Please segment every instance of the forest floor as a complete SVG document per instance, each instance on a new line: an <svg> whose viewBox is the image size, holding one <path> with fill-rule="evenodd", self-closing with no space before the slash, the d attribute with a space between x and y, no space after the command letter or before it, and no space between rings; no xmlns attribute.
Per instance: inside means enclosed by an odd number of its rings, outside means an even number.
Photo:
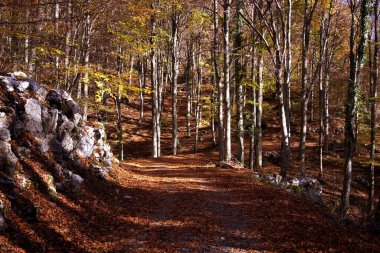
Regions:
<svg viewBox="0 0 380 253"><path fill-rule="evenodd" d="M0 237L2 250L34 252L253 252L258 251L291 252L295 251L364 252L380 252L380 241L376 237L363 233L356 229L344 227L323 215L315 206L301 197L252 180L251 173L245 170L219 169L210 161L216 155L212 152L195 155L191 154L157 159L141 158L122 163L122 169L114 172L109 179L101 181L95 178L87 178L85 185L79 194L60 194L54 201L38 193L32 194L31 200L39 205L39 221L35 223L28 223L14 216L11 233Z"/></svg>
<svg viewBox="0 0 380 253"><path fill-rule="evenodd" d="M17 252L258 252L266 251L275 252L319 252L380 252L380 239L365 232L358 226L345 226L332 217L339 197L339 189L342 178L341 156L338 151L326 158L325 183L322 198L331 213L323 212L300 194L290 193L254 179L251 171L244 169L221 169L216 166L218 159L217 149L212 146L210 130L206 127L201 129L201 140L198 154L193 152L194 134L192 138L185 137L185 119L180 117L180 131L181 143L180 156L169 156L171 148L170 119L166 111L163 118L162 148L164 157L157 159L150 158L151 146L149 118L150 111L147 100L147 117L145 123L138 123L138 103L133 101L124 110L124 119L127 159L103 181L90 174L84 174L85 182L80 192L61 192L55 199L34 189L28 193L28 198L38 206L38 221L31 222L24 220L14 213L10 213L9 232L0 236L0 251ZM277 122L271 121L264 133L264 151L279 151L279 131ZM365 201L365 190L360 185L353 183L353 205L352 218L359 220L363 201ZM317 161L315 161L315 137L311 136L308 148L308 173L316 176ZM278 172L278 161L266 161L263 173ZM107 125L110 140L115 139L113 119ZM297 175L296 156L295 155L290 176ZM366 173L361 166L354 171L355 176ZM297 146L293 145L294 154ZM183 110L183 104L179 107Z"/></svg>

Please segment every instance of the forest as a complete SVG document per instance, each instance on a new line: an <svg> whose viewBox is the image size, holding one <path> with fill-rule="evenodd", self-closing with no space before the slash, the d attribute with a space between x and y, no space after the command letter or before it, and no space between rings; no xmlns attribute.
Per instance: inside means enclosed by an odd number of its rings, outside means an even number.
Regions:
<svg viewBox="0 0 380 253"><path fill-rule="evenodd" d="M1 0L0 5L0 252L375 252L380 252L380 132L378 100L380 33L379 0L114 0Z"/></svg>

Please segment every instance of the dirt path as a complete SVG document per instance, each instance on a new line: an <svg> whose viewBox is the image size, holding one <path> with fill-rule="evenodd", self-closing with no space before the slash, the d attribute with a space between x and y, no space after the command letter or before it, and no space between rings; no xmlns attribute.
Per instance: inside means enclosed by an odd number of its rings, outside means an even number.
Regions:
<svg viewBox="0 0 380 253"><path fill-rule="evenodd" d="M254 182L247 171L236 171L217 168L208 162L210 154L196 156L191 155L163 158L158 160L148 159L135 160L123 164L124 169L118 176L117 180L120 184L121 189L118 194L124 200L116 204L120 207L125 206L120 213L115 210L126 223L120 225L120 230L128 232L120 234L119 243L109 241L111 247L106 250L125 252L239 252L270 251L335 251L380 251L379 242L356 232L350 232L323 217L312 205L306 204L298 197Z"/></svg>
<svg viewBox="0 0 380 253"><path fill-rule="evenodd" d="M210 161L217 157L213 152L196 155L183 155L158 159L136 159L123 163L120 169L114 171L111 178L102 181L87 174L84 186L79 193L61 193L54 199L37 192L30 195L30 200L39 207L39 221L34 223L21 220L18 216L10 217L12 221L9 233L0 236L0 251L17 252L178 252L292 252L317 251L329 252L380 252L380 244L378 238L335 224L320 214L315 207L299 197L253 181L248 170L240 171L216 168Z"/></svg>

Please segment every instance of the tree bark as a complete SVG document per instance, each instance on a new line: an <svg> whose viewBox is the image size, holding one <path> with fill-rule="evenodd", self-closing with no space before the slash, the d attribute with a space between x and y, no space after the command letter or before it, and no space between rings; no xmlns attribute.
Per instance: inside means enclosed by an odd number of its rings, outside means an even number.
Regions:
<svg viewBox="0 0 380 253"><path fill-rule="evenodd" d="M375 183L375 170L376 148L376 129L377 107L377 102L375 98L377 97L378 68L379 41L378 26L378 17L379 13L378 10L378 6L379 0L376 0L374 4L374 47L373 62L371 72L372 82L370 82L371 88L370 86L371 108L371 118L370 127L371 131L370 156L371 162L369 174L369 183L370 183L368 199L368 206L369 208L368 213L369 221L373 224L374 214L374 205Z"/></svg>
<svg viewBox="0 0 380 253"><path fill-rule="evenodd" d="M242 0L238 0L236 8L237 9L236 22L236 32L234 41L235 71L235 83L236 87L237 107L237 127L238 149L238 155L237 159L244 167L244 109L244 105L243 101L244 97L242 81L243 78L242 73L242 68L241 49L243 40L242 35L242 29L243 25L241 15L243 3Z"/></svg>
<svg viewBox="0 0 380 253"><path fill-rule="evenodd" d="M345 129L345 161L344 176L343 189L341 197L341 218L346 218L349 210L350 202L349 202L352 174L352 164L354 152L355 140L356 136L355 131L355 120L357 107L358 93L358 81L360 74L360 70L364 55L366 42L367 42L369 21L371 10L371 0L364 0L361 2L360 21L360 32L359 37L360 39L357 46L356 55L354 54L355 38L354 33L356 24L355 19L355 12L356 6L351 5L351 23L350 46L350 75L348 84L348 88L346 106Z"/></svg>
<svg viewBox="0 0 380 253"><path fill-rule="evenodd" d="M226 162L230 162L232 158L231 141L231 103L230 70L230 26L230 18L231 0L224 0L223 5L224 10L223 31L224 51L223 49L224 57L223 70L224 70L225 102L225 109L226 113L225 117L226 125L225 131L226 141L226 156L225 158Z"/></svg>
<svg viewBox="0 0 380 253"><path fill-rule="evenodd" d="M179 15L177 12L177 7L173 7L175 8L172 18L172 60L171 65L172 63L172 154L177 156L178 138L178 124L177 91L177 83L179 67L179 62L178 58L179 54L179 42L178 29Z"/></svg>
<svg viewBox="0 0 380 253"><path fill-rule="evenodd" d="M225 156L224 133L224 124L223 101L223 89L220 72L218 64L218 56L217 52L218 48L218 25L217 0L213 0L213 31L214 29L213 44L212 51L214 68L215 74L215 81L217 86L218 112L218 124L219 128L218 131L219 153L219 161L221 162L225 160Z"/></svg>
<svg viewBox="0 0 380 253"><path fill-rule="evenodd" d="M257 96L256 101L256 118L255 141L255 164L256 170L260 170L262 167L262 120L263 110L262 106L263 100L263 65L264 65L262 52L258 52L257 63L257 76L256 81L258 85L258 87L256 95Z"/></svg>

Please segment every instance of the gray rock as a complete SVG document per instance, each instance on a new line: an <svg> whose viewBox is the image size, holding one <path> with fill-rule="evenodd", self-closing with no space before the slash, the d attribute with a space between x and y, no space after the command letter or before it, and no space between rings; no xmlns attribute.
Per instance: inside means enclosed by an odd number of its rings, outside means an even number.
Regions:
<svg viewBox="0 0 380 253"><path fill-rule="evenodd" d="M46 153L47 152L50 150L49 140L45 138L41 138L43 139L40 139L40 144L39 149L42 153Z"/></svg>
<svg viewBox="0 0 380 253"><path fill-rule="evenodd" d="M280 156L278 152L274 151L266 151L263 156L265 157L263 158L272 159L276 159L280 158Z"/></svg>
<svg viewBox="0 0 380 253"><path fill-rule="evenodd" d="M88 158L92 153L94 149L95 145L95 141L94 134L95 136L94 129L94 128L87 126L83 128L85 129L81 135L76 146L76 154L81 158Z"/></svg>
<svg viewBox="0 0 380 253"><path fill-rule="evenodd" d="M4 127L9 129L13 122L15 116L15 112L13 108L9 107L0 107L0 127Z"/></svg>
<svg viewBox="0 0 380 253"><path fill-rule="evenodd" d="M64 170L63 172L66 179L69 180L70 183L73 188L74 191L79 191L84 180L82 177L68 170Z"/></svg>
<svg viewBox="0 0 380 253"><path fill-rule="evenodd" d="M0 164L2 164L8 167L14 168L17 164L18 163L18 159L14 154L11 149L11 145L9 143L2 141L0 141Z"/></svg>
<svg viewBox="0 0 380 253"><path fill-rule="evenodd" d="M47 190L49 194L50 195L54 197L56 197L57 193L57 191L55 185L54 179L52 175L46 175L46 179L45 181L47 188Z"/></svg>
<svg viewBox="0 0 380 253"><path fill-rule="evenodd" d="M289 184L292 186L298 187L300 184L300 180L297 178L295 178L291 180L290 179Z"/></svg>
<svg viewBox="0 0 380 253"><path fill-rule="evenodd" d="M299 178L299 186L300 186L307 192L314 195L318 195L319 196L322 192L322 187L318 180L313 178L307 177L301 177L303 178Z"/></svg>
<svg viewBox="0 0 380 253"><path fill-rule="evenodd" d="M53 109L49 111L49 114L50 116L47 122L46 132L49 133L56 133L57 126L58 122L59 113L57 109Z"/></svg>
<svg viewBox="0 0 380 253"><path fill-rule="evenodd" d="M71 153L73 151L74 147L74 142L70 134L71 133L66 132L62 140L61 145L63 150L67 153Z"/></svg>
<svg viewBox="0 0 380 253"><path fill-rule="evenodd" d="M75 113L77 114L74 114L73 122L76 128L77 127L82 125L82 117L79 113Z"/></svg>
<svg viewBox="0 0 380 253"><path fill-rule="evenodd" d="M99 166L93 166L93 168L92 169L94 174L100 178L103 179L107 176L109 171L108 172L106 168L103 168Z"/></svg>
<svg viewBox="0 0 380 253"><path fill-rule="evenodd" d="M2 213L0 213L0 232L3 232L7 230L8 226L4 217Z"/></svg>
<svg viewBox="0 0 380 253"><path fill-rule="evenodd" d="M66 133L71 133L71 132L74 128L75 127L74 123L69 120L68 119L66 116L62 115L62 118L63 122L59 128L58 134L60 139L63 139Z"/></svg>
<svg viewBox="0 0 380 253"><path fill-rule="evenodd" d="M9 141L11 140L11 136L10 132L7 128L1 127L0 128L0 141L10 142Z"/></svg>
<svg viewBox="0 0 380 253"><path fill-rule="evenodd" d="M1 76L0 78L0 82L4 87L5 85L6 90L9 92L13 92L15 90L14 87L16 84L17 86L17 81L10 77Z"/></svg>
<svg viewBox="0 0 380 253"><path fill-rule="evenodd" d="M24 80L28 79L28 78L27 74L21 71L16 71L12 73L11 74L11 75L14 79L19 80Z"/></svg>
<svg viewBox="0 0 380 253"><path fill-rule="evenodd" d="M280 185L282 183L282 179L283 179L281 175L275 174L267 174L269 175L264 175L263 178L269 182L276 185Z"/></svg>
<svg viewBox="0 0 380 253"><path fill-rule="evenodd" d="M25 106L24 125L25 123L24 128L28 131L32 132L33 133L40 133L43 131L42 120L42 112L40 103L38 100L31 98L32 99L27 99Z"/></svg>
<svg viewBox="0 0 380 253"><path fill-rule="evenodd" d="M31 157L31 153L30 149L29 149L25 147L18 147L16 151L18 155L25 158L29 158Z"/></svg>
<svg viewBox="0 0 380 253"><path fill-rule="evenodd" d="M17 81L17 84L13 87L15 88L17 92L22 93L26 91L29 87L29 85L30 85L28 81Z"/></svg>

